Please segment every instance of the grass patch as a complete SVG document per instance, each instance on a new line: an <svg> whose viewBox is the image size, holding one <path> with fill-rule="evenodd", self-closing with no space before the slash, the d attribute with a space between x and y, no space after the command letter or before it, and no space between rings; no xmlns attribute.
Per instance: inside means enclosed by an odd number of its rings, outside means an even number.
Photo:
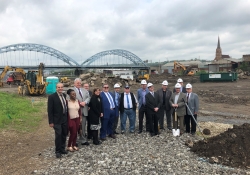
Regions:
<svg viewBox="0 0 250 175"><path fill-rule="evenodd" d="M0 108L1 106L0 115L0 129L9 129L19 131L27 132L35 130L41 121L46 110L46 106L45 102L39 101L41 102L34 102L32 107L32 105L31 100L25 97L18 96L17 94L12 94L8 93L0 92Z"/></svg>

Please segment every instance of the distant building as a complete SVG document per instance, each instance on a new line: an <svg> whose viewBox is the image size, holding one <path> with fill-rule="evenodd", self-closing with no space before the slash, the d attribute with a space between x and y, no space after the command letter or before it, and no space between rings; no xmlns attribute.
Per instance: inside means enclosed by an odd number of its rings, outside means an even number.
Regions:
<svg viewBox="0 0 250 175"><path fill-rule="evenodd" d="M243 55L243 61L248 62L250 61L250 54L246 54L248 55Z"/></svg>
<svg viewBox="0 0 250 175"><path fill-rule="evenodd" d="M216 55L214 61L216 61L229 58L231 57L228 55L222 55L222 50L220 46L220 39L218 36L218 41L216 51Z"/></svg>

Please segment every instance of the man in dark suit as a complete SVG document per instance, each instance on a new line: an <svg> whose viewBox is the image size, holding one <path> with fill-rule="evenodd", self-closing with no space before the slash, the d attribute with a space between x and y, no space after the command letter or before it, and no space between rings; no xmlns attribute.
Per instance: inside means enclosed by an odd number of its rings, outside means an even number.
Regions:
<svg viewBox="0 0 250 175"><path fill-rule="evenodd" d="M154 88L152 83L148 83L147 86L149 90L149 93L145 95L146 100L147 112L149 123L151 136L154 136L159 134L158 127L158 113L159 109L161 106L160 100L159 98L159 94L156 92L154 92Z"/></svg>
<svg viewBox="0 0 250 175"><path fill-rule="evenodd" d="M146 131L149 131L149 125L147 117L147 112L145 96L149 91L147 87L147 83L146 80L142 80L141 83L141 88L137 90L137 97L139 105L138 108L139 108L138 112L139 110L139 132L138 132L139 134L142 133L143 127L143 122L144 116L145 114L146 122Z"/></svg>
<svg viewBox="0 0 250 175"><path fill-rule="evenodd" d="M56 92L52 94L48 97L48 105L47 109L48 113L49 126L54 128L55 134L55 144L56 148L55 150L56 156L57 158L61 158L61 154L67 154L67 152L65 149L66 144L67 128L67 110L66 99L66 95L62 93L63 91L63 85L62 83L58 83L56 86Z"/></svg>
<svg viewBox="0 0 250 175"><path fill-rule="evenodd" d="M180 77L177 81L177 83L179 83L181 85L180 92L186 93L186 89L184 85L183 86L183 81ZM176 90L175 87L173 91L175 94Z"/></svg>
<svg viewBox="0 0 250 175"><path fill-rule="evenodd" d="M187 108L186 111L185 119L186 129L186 133L190 133L190 121L191 123L191 133L193 136L196 132L196 123L193 118L192 115L193 114L194 117L197 122L197 115L199 108L199 99L197 94L192 92L192 85L188 83L186 86L187 93L186 96L188 106L192 113L192 114L190 112Z"/></svg>
<svg viewBox="0 0 250 175"><path fill-rule="evenodd" d="M119 117L119 112L120 96L120 86L117 82L114 86L114 92L112 93L115 98L115 107L116 105L115 112L115 117L113 125L113 133L115 134L119 134L116 130L118 125Z"/></svg>
<svg viewBox="0 0 250 175"><path fill-rule="evenodd" d="M101 119L100 140L104 141L106 140L106 136L108 133L108 136L114 139L116 138L113 132L113 128L112 128L115 116L115 107L116 109L114 97L109 91L109 85L107 84L103 84L103 90L100 95L102 99L103 112L103 116Z"/></svg>
<svg viewBox="0 0 250 175"><path fill-rule="evenodd" d="M157 92L159 95L160 101L162 105L161 106L159 110L159 119L160 129L163 129L164 131L164 113L166 113L167 128L172 131L171 114L171 106L169 102L169 100L172 94L172 91L171 91L167 88L168 84L167 80L166 80L162 82L162 88L157 91Z"/></svg>

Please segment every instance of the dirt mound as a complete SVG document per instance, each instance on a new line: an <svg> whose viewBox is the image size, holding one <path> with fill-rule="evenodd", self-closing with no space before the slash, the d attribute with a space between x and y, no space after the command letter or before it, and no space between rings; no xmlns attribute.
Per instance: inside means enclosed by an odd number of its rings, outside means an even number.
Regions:
<svg viewBox="0 0 250 175"><path fill-rule="evenodd" d="M204 97L204 101L206 102L213 103L219 103L236 104L245 104L249 102L250 101L250 97L246 96L241 96L241 97L230 94L224 94L218 91L210 90L200 90L198 93L199 96Z"/></svg>
<svg viewBox="0 0 250 175"><path fill-rule="evenodd" d="M244 124L240 126L234 125L233 128L228 129L227 131L218 135L214 137L207 139L207 141L203 141L203 140L196 143L194 145L190 150L194 152L200 156L208 158L210 163L217 163L222 164L233 167L248 168L250 168L250 142L249 138L250 132L250 124L244 123L246 124Z"/></svg>

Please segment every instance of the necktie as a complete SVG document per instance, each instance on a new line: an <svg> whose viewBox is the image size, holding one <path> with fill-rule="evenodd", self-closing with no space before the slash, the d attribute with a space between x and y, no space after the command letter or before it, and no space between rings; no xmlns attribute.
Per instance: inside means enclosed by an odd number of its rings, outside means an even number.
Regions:
<svg viewBox="0 0 250 175"><path fill-rule="evenodd" d="M83 99L82 94L80 90L80 88L78 88L79 93L81 97L81 99L82 97Z"/></svg>
<svg viewBox="0 0 250 175"><path fill-rule="evenodd" d="M65 98L61 95L63 94L59 95L61 96L61 99L63 103L63 113L66 113L67 109L66 110L66 105L64 99Z"/></svg>
<svg viewBox="0 0 250 175"><path fill-rule="evenodd" d="M111 104L110 103L111 107L111 108L115 108L115 106L111 96L108 92L107 95L107 96Z"/></svg>
<svg viewBox="0 0 250 175"><path fill-rule="evenodd" d="M187 105L188 103L189 98L189 94L188 92L187 99Z"/></svg>
<svg viewBox="0 0 250 175"><path fill-rule="evenodd" d="M129 99L128 98L128 94L126 94L127 102L127 103L128 106L126 107L130 108Z"/></svg>

